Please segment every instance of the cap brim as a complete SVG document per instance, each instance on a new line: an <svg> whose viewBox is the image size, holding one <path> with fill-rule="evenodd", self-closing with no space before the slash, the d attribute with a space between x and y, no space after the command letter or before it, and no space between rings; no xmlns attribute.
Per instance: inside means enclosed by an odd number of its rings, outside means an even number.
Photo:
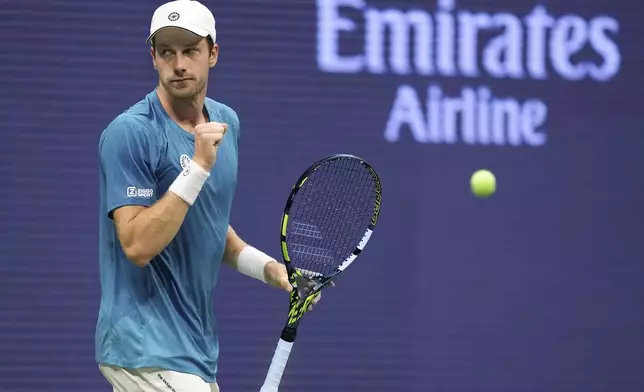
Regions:
<svg viewBox="0 0 644 392"><path fill-rule="evenodd" d="M166 26L160 27L150 34L146 41L147 44L150 44L154 36L160 31L164 29L171 28L176 28L184 30L194 34L201 37L205 38L208 36L208 32L204 32L196 31L196 29L191 29L183 26L177 25L168 25Z"/></svg>

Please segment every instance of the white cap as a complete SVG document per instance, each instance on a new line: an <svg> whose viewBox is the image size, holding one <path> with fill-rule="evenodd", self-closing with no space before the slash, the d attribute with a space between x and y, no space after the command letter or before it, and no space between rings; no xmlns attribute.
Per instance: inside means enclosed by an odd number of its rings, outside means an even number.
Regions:
<svg viewBox="0 0 644 392"><path fill-rule="evenodd" d="M211 11L205 6L198 1L190 0L175 0L164 4L157 8L153 15L150 28L150 34L146 42L149 43L156 32L167 27L175 27L184 29L203 37L211 36L213 42L216 42L216 35L215 20Z"/></svg>

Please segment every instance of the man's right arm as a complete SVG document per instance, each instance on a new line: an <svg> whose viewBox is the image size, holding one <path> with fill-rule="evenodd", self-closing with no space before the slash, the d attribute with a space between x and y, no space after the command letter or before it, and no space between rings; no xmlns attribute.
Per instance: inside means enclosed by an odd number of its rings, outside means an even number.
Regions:
<svg viewBox="0 0 644 392"><path fill-rule="evenodd" d="M100 165L105 179L105 196L103 201L106 205L107 214L113 219L118 240L127 258L138 266L144 266L167 246L177 234L189 207L188 203L172 192L167 192L163 195L158 195L155 171L156 165L160 158L160 151L153 134L146 131L143 125L130 118L120 117L110 124L101 137L99 148Z"/></svg>
<svg viewBox="0 0 644 392"><path fill-rule="evenodd" d="M142 267L146 265L173 240L182 224L189 207L186 202L172 192L167 192L159 200L150 207L135 205L124 206L116 209L113 215L117 234L123 250L128 259L138 266Z"/></svg>
<svg viewBox="0 0 644 392"><path fill-rule="evenodd" d="M105 176L106 198L107 210L114 221L118 238L125 255L137 266L145 266L173 240L182 224L188 209L195 202L200 191L208 177L216 158L217 145L225 132L225 127L218 123L209 123L199 127L195 133L195 154L190 164L179 174L166 193L158 199L154 163L159 161L159 149L152 135L145 132L141 125L120 119L111 124L101 138L99 149L101 167Z"/></svg>

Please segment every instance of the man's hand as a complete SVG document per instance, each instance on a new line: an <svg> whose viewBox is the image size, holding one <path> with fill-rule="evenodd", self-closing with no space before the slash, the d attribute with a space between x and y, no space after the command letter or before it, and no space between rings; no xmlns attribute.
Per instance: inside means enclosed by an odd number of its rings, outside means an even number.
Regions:
<svg viewBox="0 0 644 392"><path fill-rule="evenodd" d="M282 289L288 292L290 292L294 289L289 281L287 272L286 267L282 264L275 261L269 261L264 267L264 275L267 282L270 285L277 288ZM312 302L312 303L308 310L312 310L314 305L316 305L321 300L322 293L320 292ZM328 285L330 288L335 286L334 282L330 282Z"/></svg>
<svg viewBox="0 0 644 392"><path fill-rule="evenodd" d="M264 276L268 284L274 287L290 292L294 289L289 281L287 271L284 265L275 261L271 261L266 263L264 267Z"/></svg>
<svg viewBox="0 0 644 392"><path fill-rule="evenodd" d="M200 124L195 127L194 155L192 160L205 170L210 171L215 163L218 147L227 130L227 124L215 122L208 122L210 123Z"/></svg>

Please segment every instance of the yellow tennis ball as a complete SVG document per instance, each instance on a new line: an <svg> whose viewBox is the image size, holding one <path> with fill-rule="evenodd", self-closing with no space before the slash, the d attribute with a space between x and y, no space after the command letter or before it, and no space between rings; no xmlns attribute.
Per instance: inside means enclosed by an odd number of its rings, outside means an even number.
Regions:
<svg viewBox="0 0 644 392"><path fill-rule="evenodd" d="M477 170L472 176L470 180L470 186L472 191L476 196L481 197L488 197L494 193L496 189L496 180L494 174L487 170Z"/></svg>

